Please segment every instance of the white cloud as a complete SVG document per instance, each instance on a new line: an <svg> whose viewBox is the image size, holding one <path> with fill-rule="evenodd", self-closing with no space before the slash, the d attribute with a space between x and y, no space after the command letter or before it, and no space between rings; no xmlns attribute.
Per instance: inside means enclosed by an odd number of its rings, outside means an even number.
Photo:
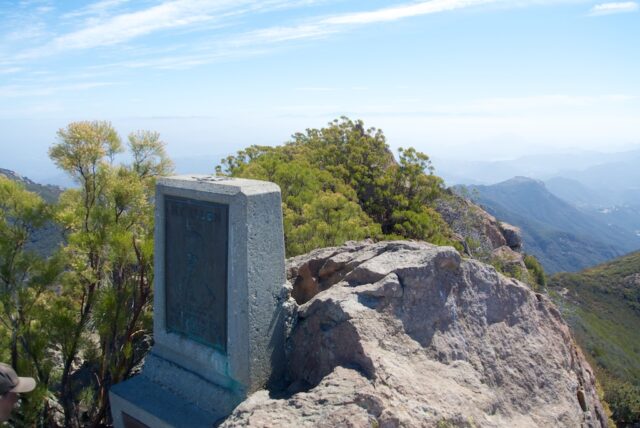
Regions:
<svg viewBox="0 0 640 428"><path fill-rule="evenodd" d="M210 29L214 22L219 26L225 24L229 19L246 14L303 6L317 2L319 0L302 0L296 1L274 0L169 0L141 10L121 12L116 14L105 13L131 0L103 0L67 14L63 18L89 17L78 29L55 37L48 43L17 55L18 59L25 60L44 57L67 51L89 49L99 47L118 45L158 32L170 30L190 30L204 24ZM290 28L270 28L257 32L252 40L259 37L277 41L282 41L309 36L303 27ZM317 28L307 31L320 32ZM194 51L203 46L194 46Z"/></svg>
<svg viewBox="0 0 640 428"><path fill-rule="evenodd" d="M232 47L237 46L271 45L284 42L315 39L346 31L352 26L372 24L389 21L393 21L416 16L443 12L501 2L505 0L430 0L415 3L357 13L349 13L315 19L299 25L270 27L249 32L226 40L224 44Z"/></svg>
<svg viewBox="0 0 640 428"><path fill-rule="evenodd" d="M501 114L511 114L515 112L530 111L537 111L541 112L550 110L567 112L579 109L588 109L600 107L604 105L612 106L636 100L637 96L622 94L592 95L575 95L551 94L547 95L514 97L501 97L472 100L464 103L445 106L437 106L433 109L442 113Z"/></svg>
<svg viewBox="0 0 640 428"><path fill-rule="evenodd" d="M315 92L332 92L337 90L336 88L328 87L298 87L300 88L295 88L296 91Z"/></svg>
<svg viewBox="0 0 640 428"><path fill-rule="evenodd" d="M23 69L24 68L18 67L4 67L0 65L0 74L14 74L22 71Z"/></svg>
<svg viewBox="0 0 640 428"><path fill-rule="evenodd" d="M472 99L454 103L431 103L421 97L388 99L383 103L370 103L366 105L357 104L342 106L342 113L339 108L328 110L335 106L303 106L297 105L284 108L280 113L293 114L297 110L302 112L328 116L334 116L346 113L358 115L416 117L447 118L473 118L479 120L492 120L496 118L510 119L524 115L564 115L576 113L584 114L596 110L611 110L622 104L638 100L638 96L617 94L605 95L570 95L557 94L550 95ZM297 88L307 90L316 88Z"/></svg>
<svg viewBox="0 0 640 428"><path fill-rule="evenodd" d="M37 97L46 96L61 92L82 91L99 87L110 86L117 84L113 82L82 82L78 83L55 86L46 86L38 87L19 85L12 85L0 86L0 97Z"/></svg>
<svg viewBox="0 0 640 428"><path fill-rule="evenodd" d="M613 2L597 4L592 7L589 13L590 16L598 16L633 12L637 12L640 8L639 3L632 1L627 2Z"/></svg>
<svg viewBox="0 0 640 428"><path fill-rule="evenodd" d="M210 19L207 14L199 14L203 1L174 1L159 5L140 11L117 15L99 24L86 27L78 31L63 35L54 39L49 47L56 50L83 49L116 44L160 30L188 25Z"/></svg>
<svg viewBox="0 0 640 428"><path fill-rule="evenodd" d="M207 22L222 17L232 9L253 2L249 0L172 0L144 9L132 12L125 12L110 16L103 16L99 13L121 4L123 1L111 0L98 2L88 7L66 15L67 17L82 16L98 13L98 17L93 17L78 30L57 36L45 45L31 50L21 55L23 59L43 57L65 51L87 49L104 46L116 45L160 31L172 29L189 27L199 23Z"/></svg>
<svg viewBox="0 0 640 428"><path fill-rule="evenodd" d="M76 30L50 37L47 43L11 56L12 61L3 63L6 68L18 67L31 60L57 55L66 52L92 49L97 47L118 46L118 64L128 68L185 69L226 59L265 54L287 43L317 39L348 31L354 26L367 25L404 19L412 17L490 5L508 7L581 0L425 0L365 11L326 16L318 16L290 25L282 25L246 31L232 30L214 33L213 29L243 25L240 16L287 8L302 7L327 0L165 0L135 11L123 11L121 6L133 7L136 3L129 0L101 0L66 14L65 18L80 18L70 20L61 28L76 27ZM206 28L207 32L203 32L178 51L171 52L166 47L154 53L145 40L138 40L137 45L125 45L133 41L155 33L166 32L177 35L184 31L201 30ZM114 70L107 53L104 62L94 65ZM606 5L626 5L633 2L621 3L609 3Z"/></svg>
<svg viewBox="0 0 640 428"><path fill-rule="evenodd" d="M499 0L432 0L430 1L425 1L415 4L410 4L387 8L366 12L345 14L325 19L322 23L332 25L359 24L368 24L380 22L393 21L405 18L448 11L487 4L495 3Z"/></svg>
<svg viewBox="0 0 640 428"><path fill-rule="evenodd" d="M82 8L65 14L60 17L66 19L70 19L79 17L104 14L113 9L117 7L130 1L131 0L102 0L95 3L90 4Z"/></svg>
<svg viewBox="0 0 640 428"><path fill-rule="evenodd" d="M296 40L319 38L340 31L337 28L325 25L321 25L316 23L287 27L271 27L250 32L229 40L229 44L236 45L272 44Z"/></svg>

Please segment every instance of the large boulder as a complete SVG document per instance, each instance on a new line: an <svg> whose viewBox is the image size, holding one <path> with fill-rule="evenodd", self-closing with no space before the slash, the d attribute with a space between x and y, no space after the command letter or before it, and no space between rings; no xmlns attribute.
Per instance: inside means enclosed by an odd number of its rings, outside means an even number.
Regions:
<svg viewBox="0 0 640 428"><path fill-rule="evenodd" d="M504 222L500 222L499 225L502 233L506 241L506 245L512 249L518 251L522 249L523 242L522 241L522 234L520 228L517 227Z"/></svg>
<svg viewBox="0 0 640 428"><path fill-rule="evenodd" d="M342 247L318 250L288 261L291 298L286 305L291 314L288 346L289 388L285 391L259 391L248 398L223 422L223 426L309 427L313 426L378 427L475 427L606 426L607 420L596 392L594 374L574 342L567 326L556 309L546 296L532 292L526 285L497 273L494 268L474 260L464 259L452 248L416 242L383 242L379 243L350 243Z"/></svg>

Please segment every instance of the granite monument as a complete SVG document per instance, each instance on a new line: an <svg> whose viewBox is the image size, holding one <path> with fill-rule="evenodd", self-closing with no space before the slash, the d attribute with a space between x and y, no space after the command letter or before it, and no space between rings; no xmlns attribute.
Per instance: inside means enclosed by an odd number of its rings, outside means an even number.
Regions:
<svg viewBox="0 0 640 428"><path fill-rule="evenodd" d="M230 413L247 395L282 377L284 366L284 331L281 301L285 281L284 246L280 190L274 183L209 176L177 176L158 179L156 194L155 235L154 344L139 375L112 387L110 396L114 427L210 427Z"/></svg>

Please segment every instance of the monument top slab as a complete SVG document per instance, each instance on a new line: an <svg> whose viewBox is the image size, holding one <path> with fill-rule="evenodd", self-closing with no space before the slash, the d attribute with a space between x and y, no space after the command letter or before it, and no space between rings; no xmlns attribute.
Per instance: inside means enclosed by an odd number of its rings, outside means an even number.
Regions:
<svg viewBox="0 0 640 428"><path fill-rule="evenodd" d="M179 175L168 177L159 178L156 184L177 188L181 188L211 192L230 194L240 193L247 194L255 194L276 192L280 192L280 188L275 183L257 180L240 178L201 174L189 174L187 175Z"/></svg>

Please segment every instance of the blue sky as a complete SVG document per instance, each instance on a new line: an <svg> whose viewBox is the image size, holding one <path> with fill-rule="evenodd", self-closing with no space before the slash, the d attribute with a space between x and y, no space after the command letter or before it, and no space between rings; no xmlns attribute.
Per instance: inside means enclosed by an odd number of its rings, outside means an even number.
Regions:
<svg viewBox="0 0 640 428"><path fill-rule="evenodd" d="M428 1L254 0L105 0L93 2L3 1L0 5L0 167L10 168L39 179L47 179L56 173L45 152L55 140L55 131L73 120L110 120L123 136L136 129L159 130L172 157L217 158L251 144L276 144L286 141L291 134L345 115L384 130L392 147L413 146L433 156L460 159L498 159L533 153L576 149L619 150L640 147L640 3L633 1L612 2L569 0L432 0Z"/></svg>

